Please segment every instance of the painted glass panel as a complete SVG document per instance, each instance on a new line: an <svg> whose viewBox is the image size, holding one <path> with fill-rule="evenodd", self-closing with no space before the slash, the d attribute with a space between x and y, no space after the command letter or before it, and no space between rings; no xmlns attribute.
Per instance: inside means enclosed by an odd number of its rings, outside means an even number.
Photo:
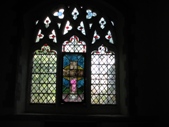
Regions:
<svg viewBox="0 0 169 127"><path fill-rule="evenodd" d="M62 94L62 98L64 102L82 102L84 99L84 56L81 54L65 54L63 57L63 79Z"/></svg>

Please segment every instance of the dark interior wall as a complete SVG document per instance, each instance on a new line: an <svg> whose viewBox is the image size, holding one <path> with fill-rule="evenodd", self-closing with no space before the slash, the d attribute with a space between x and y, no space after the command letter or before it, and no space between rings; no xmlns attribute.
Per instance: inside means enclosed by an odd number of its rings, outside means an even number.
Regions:
<svg viewBox="0 0 169 127"><path fill-rule="evenodd" d="M159 104L158 95L158 83L159 79L158 70L158 49L157 51L158 46L156 42L156 33L157 29L156 28L157 24L156 19L156 2L154 1L143 1L139 2L135 2L136 16L136 22L134 30L135 39L134 44L135 56L136 60L133 67L136 69L135 83L137 91L136 99L136 103L138 111L138 114L143 115L157 115L158 113Z"/></svg>
<svg viewBox="0 0 169 127"><path fill-rule="evenodd" d="M167 89L161 89L168 85L168 78L167 76L169 61L166 56L168 55L168 47L167 45L169 41L168 35L169 33L168 20L169 10L168 6L169 4L158 1L158 2L151 0L140 0L136 1L128 0L112 1L104 0L113 6L115 5L119 10L127 16L131 18L128 22L133 22L128 26L130 34L126 33L127 42L130 47L129 56L130 69L129 84L131 100L134 100L133 107L133 114L140 116L157 116L165 114L169 115L168 114L168 101L161 103L161 93L164 97L168 96ZM14 110L15 105L14 100L20 98L20 96L18 97L20 90L15 88L16 84L16 72L16 68L20 69L17 64L17 54L19 50L18 47L20 39L18 34L19 28L18 28L20 21L17 20L19 16L18 14L27 11L27 9L33 5L33 2L25 1L18 2L16 3L10 0L6 0L3 4L0 5L1 11L1 49L1 60L1 77L0 94L1 98L0 105L0 114L9 114L14 113L15 109ZM36 5L38 2L36 0ZM128 34L129 38L127 38ZM162 80L159 79L162 78Z"/></svg>
<svg viewBox="0 0 169 127"><path fill-rule="evenodd" d="M0 6L0 11L1 19L0 23L1 33L0 38L1 36L2 48L1 52L2 56L1 65L2 66L1 71L1 81L0 90L1 90L0 94L1 98L0 105L0 113L5 114L13 113L14 104L15 86L16 70L16 58L15 53L17 50L17 42L16 38L17 32L17 28L15 24L16 15L17 15L13 8L16 4L15 2L8 0L6 1L4 1Z"/></svg>
<svg viewBox="0 0 169 127"><path fill-rule="evenodd" d="M156 7L158 8L157 15L157 28L156 33L157 39L156 41L158 45L157 50L159 54L158 56L158 60L160 64L159 65L159 84L157 85L158 93L159 105L160 103L159 109L158 107L160 114L160 118L162 122L167 124L169 125L168 119L169 115L169 97L168 99L169 93L169 82L168 78L169 72L169 35L169 23L168 25L169 19L169 9L168 7L169 3L166 1L161 3Z"/></svg>

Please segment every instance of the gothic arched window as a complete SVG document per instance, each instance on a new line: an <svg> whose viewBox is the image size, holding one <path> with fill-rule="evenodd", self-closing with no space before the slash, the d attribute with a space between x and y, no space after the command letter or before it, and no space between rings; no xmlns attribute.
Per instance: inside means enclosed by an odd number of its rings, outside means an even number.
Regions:
<svg viewBox="0 0 169 127"><path fill-rule="evenodd" d="M117 19L118 15L112 10L105 7L107 10L103 9L101 4L99 7L93 6L90 4L78 2L74 4L68 2L62 3L63 2L51 5L45 8L38 8L37 12L32 19L29 35L29 48L30 46L29 54L30 62L28 78L29 81L27 89L28 91L26 109L29 112L42 112L73 113L77 112L86 113L120 113L120 102L121 104L120 95L120 85L119 78L120 80L119 72L120 68L119 61L120 57L119 44L120 42L117 37L119 36L117 31L118 25Z"/></svg>

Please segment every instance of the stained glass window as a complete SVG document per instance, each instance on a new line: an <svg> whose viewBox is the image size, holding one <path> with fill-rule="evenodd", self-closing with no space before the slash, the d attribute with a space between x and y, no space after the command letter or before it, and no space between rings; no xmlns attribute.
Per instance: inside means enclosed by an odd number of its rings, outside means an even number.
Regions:
<svg viewBox="0 0 169 127"><path fill-rule="evenodd" d="M117 58L115 50L116 50L116 45L114 27L116 24L105 14L99 12L96 8L92 8L87 6L77 5L76 6L72 5L59 5L49 10L43 15L37 18L35 22L35 34L33 48L32 65L31 77L30 98L30 103L39 104L37 103L46 104L54 104L58 103L63 104L79 103L82 104L90 101L90 105L117 105L117 91L116 84L117 86L116 77L117 65L115 61Z"/></svg>

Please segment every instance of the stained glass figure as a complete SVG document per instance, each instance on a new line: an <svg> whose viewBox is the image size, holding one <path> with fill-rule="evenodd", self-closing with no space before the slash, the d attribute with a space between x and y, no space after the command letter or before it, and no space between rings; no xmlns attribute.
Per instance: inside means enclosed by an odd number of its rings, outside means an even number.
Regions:
<svg viewBox="0 0 169 127"><path fill-rule="evenodd" d="M63 83L62 94L62 98L64 102L82 102L84 99L84 56L81 54L65 54L63 57Z"/></svg>
<svg viewBox="0 0 169 127"><path fill-rule="evenodd" d="M115 61L115 53L111 51L108 51L107 47L106 47L102 45L99 48L91 53L91 104L116 104L116 95L115 91L116 87L115 86L116 79Z"/></svg>
<svg viewBox="0 0 169 127"><path fill-rule="evenodd" d="M46 44L41 47L41 50L36 50L33 55L32 75L31 86L31 92L30 103L55 103L56 101L56 69L57 63L56 65L57 59L57 52L54 50L50 50L50 47Z"/></svg>

